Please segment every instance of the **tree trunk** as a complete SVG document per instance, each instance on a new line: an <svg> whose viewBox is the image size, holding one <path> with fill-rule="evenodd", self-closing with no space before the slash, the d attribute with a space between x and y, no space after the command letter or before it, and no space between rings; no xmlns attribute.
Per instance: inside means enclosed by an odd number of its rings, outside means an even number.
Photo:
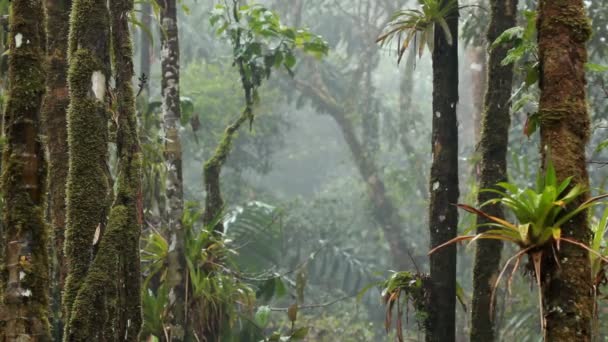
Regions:
<svg viewBox="0 0 608 342"><path fill-rule="evenodd" d="M420 196L427 201L428 197L428 191L426 177L420 177L427 174L427 170L422 161L424 157L411 142L409 133L412 129L414 121L412 118L414 111L412 107L412 97L414 78L414 66L416 55L414 52L408 59L400 79L399 114L399 141L403 151L407 156L413 170L418 176L416 179L416 186Z"/></svg>
<svg viewBox="0 0 608 342"><path fill-rule="evenodd" d="M309 84L295 79L297 88L316 103L320 110L329 114L337 123L350 150L360 175L365 183L368 191L368 196L373 208L372 214L381 227L387 241L394 265L400 269L407 269L412 266L411 258L406 240L403 237L404 230L403 222L393 201L386 192L386 188L375 163L364 150L356 135L355 130L343 106L339 105L335 99L327 92L324 84Z"/></svg>
<svg viewBox="0 0 608 342"><path fill-rule="evenodd" d="M486 50L480 46L469 46L467 49L467 59L470 64L471 90L471 97L473 110L472 114L472 118L474 137L474 143L480 142L482 115L484 108L484 94L486 83Z"/></svg>
<svg viewBox="0 0 608 342"><path fill-rule="evenodd" d="M447 20L453 38L450 46L440 25L436 25L434 36L433 68L432 164L430 174L430 206L429 211L430 247L433 248L455 237L457 233L458 217L457 208L452 204L457 203L459 195L458 170L458 128L456 109L458 97L458 11L457 9L448 14ZM430 301L429 315L430 329L427 333L427 341L450 342L455 340L456 263L456 245L450 245L438 251L430 256L430 273L433 292ZM444 5L449 1L443 0Z"/></svg>
<svg viewBox="0 0 608 342"><path fill-rule="evenodd" d="M365 148L365 153L369 153L369 158L375 158L380 149L379 124L379 114L374 95L375 89L373 83L372 74L377 64L378 57L376 54L377 50L373 49L369 49L362 62L365 64L363 88L363 100L361 104L363 108L362 117L362 141Z"/></svg>
<svg viewBox="0 0 608 342"><path fill-rule="evenodd" d="M152 16L151 3L144 1L141 5L141 22L143 26L147 28L148 31L141 29L140 32L140 77L146 77L149 81L151 70L151 38L150 36L152 20ZM149 97L149 82L146 82L143 86L142 90L146 99Z"/></svg>
<svg viewBox="0 0 608 342"><path fill-rule="evenodd" d="M509 99L511 95L513 76L513 66L503 66L501 63L511 46L503 45L496 47L490 51L488 66L487 87L484 103L485 109L482 114L482 124L481 135L478 147L481 155L479 182L479 188L493 188L498 182L507 181L506 158L510 120ZM471 333L471 341L494 341L496 337L495 325L493 319L496 313L491 311L491 295L495 279L498 275L502 246L502 242L495 240L478 240L476 247L474 271L474 286L472 306ZM515 26L517 13L517 0L492 0L491 5L491 19L487 34L488 46L503 32L507 29ZM500 205L490 205L485 207L485 211L496 217L504 217ZM478 203L483 203L498 196L487 192L479 192L478 197ZM476 224L484 224L489 223L488 219L478 218ZM486 231L487 227L478 228L478 233Z"/></svg>
<svg viewBox="0 0 608 342"><path fill-rule="evenodd" d="M590 120L587 110L585 70L584 66L587 60L587 53L585 45L591 34L591 25L585 13L583 0L570 0L558 1L540 0L537 28L538 36L540 67L540 92L539 115L541 131L541 149L544 165L551 159L555 168L559 181L572 175L573 183L589 188L589 179L586 167L585 149L590 133ZM546 326L546 340L551 341L590 341L593 301L593 289L588 253L579 247L563 243L559 255L559 265L556 265L551 251L544 252L542 285L543 289ZM589 243L591 232L588 226L587 213L583 212L562 227L562 236L571 238L586 244ZM578 206L586 198L579 198L572 206Z"/></svg>
<svg viewBox="0 0 608 342"><path fill-rule="evenodd" d="M99 238L105 230L111 187L111 177L107 163L108 157L108 123L109 117L107 109L108 94L108 82L110 78L109 37L109 26L108 9L104 0L74 0L72 5L68 53L70 64L68 74L70 105L68 112L68 131L69 165L66 198L67 207L66 216L65 254L68 266L68 273L63 294L64 322L65 322L64 339L71 341L71 334L79 332L81 328L74 325L71 318L80 314L74 310L74 303L84 282L95 254ZM105 327L98 325L99 331Z"/></svg>
<svg viewBox="0 0 608 342"><path fill-rule="evenodd" d="M42 0L13 0L11 7L10 30L9 80L7 105L4 117L6 144L3 154L3 170L1 184L3 202L2 261L1 283L2 289L0 308L0 341L50 341L48 314L48 291L49 285L46 225L43 219L46 170L43 147L40 140L41 114L42 101L45 91L45 73L44 69L45 47L45 20Z"/></svg>
<svg viewBox="0 0 608 342"><path fill-rule="evenodd" d="M66 222L66 185L69 159L67 137L67 111L69 103L69 92L67 82L67 58L69 23L71 0L46 0L47 22L47 64L46 95L44 99L43 112L44 128L46 135L46 145L48 156L48 184L50 216L54 239L53 250L55 258L53 268L53 288L52 292L54 317L54 339L58 341L62 339L63 324L61 312L61 292L64 287L67 270L66 261L64 257L64 239Z"/></svg>
<svg viewBox="0 0 608 342"><path fill-rule="evenodd" d="M181 141L179 131L181 111L180 106L179 77L180 73L179 62L179 49L176 0L157 0L160 7L161 37L161 66L162 78L161 83L163 126L165 137L165 161L167 174L166 189L167 202L166 225L168 241L171 246L168 257L169 263L168 267L167 284L173 294L170 305L171 309L171 336L173 340L182 340L187 327L185 316L185 297L184 274L185 270L184 231L181 220L183 211L183 185Z"/></svg>
<svg viewBox="0 0 608 342"><path fill-rule="evenodd" d="M141 205L141 166L142 160L137 137L137 125L132 85L133 71L131 40L127 18L133 7L133 0L114 0L109 3L111 7L112 47L115 75L116 93L113 97L112 115L117 127L118 180L117 185L117 194L110 213L106 229L102 229L103 225L99 223L90 241L80 243L92 249L92 259L72 301L64 336L65 341L138 341L141 322L139 248L139 237L142 220ZM94 116L105 112L105 93L99 88L106 85L106 80L101 77L94 64L99 58L83 48L80 42L80 49L71 52L70 86L72 103L70 110L70 181L86 182L87 179L72 173L85 158L81 155L73 152L78 150L76 142L72 140L74 123L80 123L77 116L84 117L83 113L77 112L78 104L96 105L99 112L91 111ZM83 203L74 202L68 197L68 218L72 220L71 209ZM104 22L109 25L105 2L100 2L98 10L106 14ZM97 154L91 154L90 163L100 169ZM76 0L73 15L82 9ZM107 142L102 146L94 145L107 153ZM107 125L107 121L98 118L96 123ZM100 175L108 173L98 169L96 176L101 179ZM90 97L88 86L92 87L94 98ZM69 233L65 240L72 244ZM83 78L92 74L90 82ZM88 63L79 64L79 57ZM70 37L75 37L73 30ZM96 203L94 198L89 201ZM102 140L92 140L98 143ZM72 26L72 30L79 28Z"/></svg>

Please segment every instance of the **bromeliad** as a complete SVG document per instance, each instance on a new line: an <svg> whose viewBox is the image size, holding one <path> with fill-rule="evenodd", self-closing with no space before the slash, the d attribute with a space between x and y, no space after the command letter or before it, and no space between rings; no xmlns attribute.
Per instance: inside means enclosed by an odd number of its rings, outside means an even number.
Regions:
<svg viewBox="0 0 608 342"><path fill-rule="evenodd" d="M534 268L535 279L540 291L541 285L541 262L544 252L549 249L555 254L559 251L561 242L573 244L588 251L607 263L608 259L582 242L563 236L561 227L572 218L599 203L598 200L608 197L608 194L593 197L572 209L566 207L588 191L579 184L571 186L572 176L558 183L554 166L549 163L544 177L538 176L536 189L528 188L519 188L511 183L503 182L497 184L497 189L484 189L480 191L493 193L499 196L481 204L482 208L487 205L502 204L510 210L517 219L518 223L513 223L501 218L490 215L481 210L465 204L457 204L459 208L485 218L491 222L477 226L490 227L486 231L473 235L467 235L459 236L431 250L429 255L448 245L462 241L475 241L479 239L494 239L513 243L519 246L519 251L508 259L495 282L491 302L494 303L495 290L509 265L515 260L515 264L508 279L508 288L523 256L527 254ZM541 317L541 327L545 328L542 320L543 314L542 295L539 295L539 301Z"/></svg>

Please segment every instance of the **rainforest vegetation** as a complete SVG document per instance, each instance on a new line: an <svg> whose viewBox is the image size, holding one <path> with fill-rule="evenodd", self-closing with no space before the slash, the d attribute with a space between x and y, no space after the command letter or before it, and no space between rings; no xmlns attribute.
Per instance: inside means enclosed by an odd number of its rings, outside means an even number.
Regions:
<svg viewBox="0 0 608 342"><path fill-rule="evenodd" d="M0 108L2 115L0 175L0 342L186 341L190 342L333 341L394 341L461 342L521 341L608 342L608 0L66 0L0 0Z"/></svg>

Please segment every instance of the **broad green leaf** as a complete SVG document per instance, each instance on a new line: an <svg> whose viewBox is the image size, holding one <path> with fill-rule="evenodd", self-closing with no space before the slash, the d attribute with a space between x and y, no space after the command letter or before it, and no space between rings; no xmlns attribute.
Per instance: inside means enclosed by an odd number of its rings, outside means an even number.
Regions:
<svg viewBox="0 0 608 342"><path fill-rule="evenodd" d="M268 324L271 311L269 306L260 306L256 312L255 315L255 321L261 328L265 328Z"/></svg>

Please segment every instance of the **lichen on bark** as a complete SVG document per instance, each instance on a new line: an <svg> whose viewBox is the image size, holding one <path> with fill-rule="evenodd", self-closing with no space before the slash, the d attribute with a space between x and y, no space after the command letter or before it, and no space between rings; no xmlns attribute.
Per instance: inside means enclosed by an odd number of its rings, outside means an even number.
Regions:
<svg viewBox="0 0 608 342"><path fill-rule="evenodd" d="M48 289L49 285L47 243L47 227L43 219L46 168L42 143L40 139L42 99L45 91L45 73L44 69L45 43L44 8L41 0L14 0L11 4L8 73L9 84L6 110L4 116L6 144L2 158L1 190L3 199L1 263L0 282L0 341L28 340L51 341L48 317Z"/></svg>

